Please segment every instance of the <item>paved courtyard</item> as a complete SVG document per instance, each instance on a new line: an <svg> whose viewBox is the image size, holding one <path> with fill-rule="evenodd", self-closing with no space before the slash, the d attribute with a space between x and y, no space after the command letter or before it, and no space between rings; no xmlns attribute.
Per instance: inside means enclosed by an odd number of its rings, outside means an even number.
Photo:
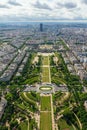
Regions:
<svg viewBox="0 0 87 130"><path fill-rule="evenodd" d="M48 94L57 92L58 91L67 92L68 91L67 87L63 86L60 86L60 87L54 84L38 84L34 86L26 86L25 90L23 91L27 92L34 91L38 93ZM52 87L52 89L48 91L49 90L45 91L47 90L42 90L39 88L43 86L48 87Z"/></svg>

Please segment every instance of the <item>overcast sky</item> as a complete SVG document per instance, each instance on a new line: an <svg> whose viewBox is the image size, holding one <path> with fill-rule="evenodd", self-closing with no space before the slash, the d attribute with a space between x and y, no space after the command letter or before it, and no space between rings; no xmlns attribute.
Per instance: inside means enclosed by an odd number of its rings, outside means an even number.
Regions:
<svg viewBox="0 0 87 130"><path fill-rule="evenodd" d="M87 20L87 0L0 0L0 22L17 21L27 22L30 21L79 21L79 20L83 21Z"/></svg>

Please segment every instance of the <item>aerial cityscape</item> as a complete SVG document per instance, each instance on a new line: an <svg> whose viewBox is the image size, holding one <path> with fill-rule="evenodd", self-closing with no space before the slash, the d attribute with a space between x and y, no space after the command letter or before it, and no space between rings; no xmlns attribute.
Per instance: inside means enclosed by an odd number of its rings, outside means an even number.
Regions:
<svg viewBox="0 0 87 130"><path fill-rule="evenodd" d="M15 1L11 0L1 0L0 5L0 19L1 17L0 26L0 130L87 130L87 21L86 23L87 18L86 14L87 8L87 0L76 0L76 2L66 0L60 1L50 0L39 1L41 0L34 0L30 2L25 0L26 2L22 0Z"/></svg>

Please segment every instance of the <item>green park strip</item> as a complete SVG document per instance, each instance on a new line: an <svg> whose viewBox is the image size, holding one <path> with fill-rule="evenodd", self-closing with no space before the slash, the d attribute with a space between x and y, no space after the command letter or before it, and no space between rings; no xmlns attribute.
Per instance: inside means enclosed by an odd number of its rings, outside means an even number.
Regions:
<svg viewBox="0 0 87 130"><path fill-rule="evenodd" d="M43 73L43 78L45 76L49 77L49 67L43 67L42 71Z"/></svg>
<svg viewBox="0 0 87 130"><path fill-rule="evenodd" d="M46 83L50 82L50 75L49 62L49 56L43 56L42 59L42 66L43 64L42 71L42 82L45 83Z"/></svg>
<svg viewBox="0 0 87 130"><path fill-rule="evenodd" d="M41 96L41 111L51 111L51 100L50 96Z"/></svg>
<svg viewBox="0 0 87 130"><path fill-rule="evenodd" d="M52 121L51 118L52 120L51 116L51 112L41 112L40 115L40 130L52 130Z"/></svg>
<svg viewBox="0 0 87 130"><path fill-rule="evenodd" d="M49 82L49 78L47 77L43 77L42 80L43 83L48 83Z"/></svg>
<svg viewBox="0 0 87 130"><path fill-rule="evenodd" d="M43 56L42 60L44 61L42 61L43 65L49 65L49 57L47 56Z"/></svg>
<svg viewBox="0 0 87 130"><path fill-rule="evenodd" d="M49 82L50 78L49 80L49 67L43 67L42 70L42 82Z"/></svg>

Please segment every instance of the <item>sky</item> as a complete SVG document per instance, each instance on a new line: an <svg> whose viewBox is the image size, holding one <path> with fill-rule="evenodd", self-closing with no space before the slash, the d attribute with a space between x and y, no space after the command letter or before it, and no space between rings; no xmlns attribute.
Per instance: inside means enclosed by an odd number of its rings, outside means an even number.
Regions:
<svg viewBox="0 0 87 130"><path fill-rule="evenodd" d="M44 21L48 22L52 21L56 22L54 21L87 21L87 0L0 0L0 22L22 22L39 21Z"/></svg>

